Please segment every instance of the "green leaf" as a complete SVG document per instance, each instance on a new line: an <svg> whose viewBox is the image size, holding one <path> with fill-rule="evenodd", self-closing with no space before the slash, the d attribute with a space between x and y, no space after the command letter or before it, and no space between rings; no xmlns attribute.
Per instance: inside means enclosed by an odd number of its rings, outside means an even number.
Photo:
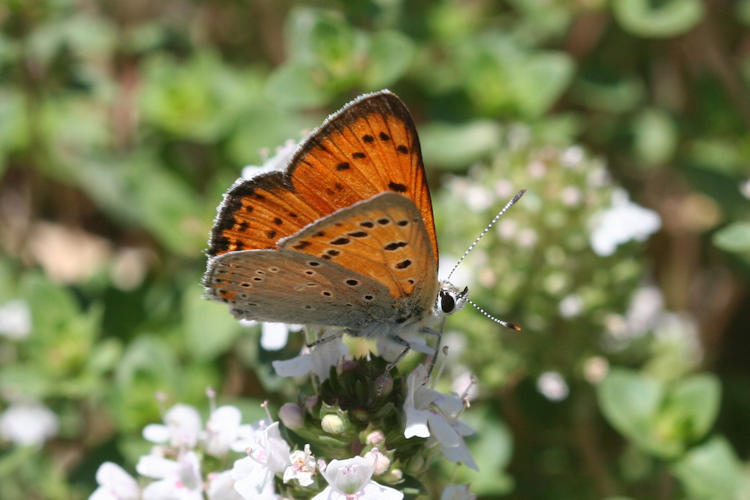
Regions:
<svg viewBox="0 0 750 500"><path fill-rule="evenodd" d="M668 0L664 2L659 2L657 7L651 0L613 0L613 9L615 17L623 28L634 35L649 38L661 38L677 36L687 31L697 24L703 16L703 2L699 0Z"/></svg>
<svg viewBox="0 0 750 500"><path fill-rule="evenodd" d="M420 128L420 137L426 164L431 167L437 167L454 170L466 168L473 162L477 161L497 148L501 138L501 128L497 123L490 121L475 121L461 124L435 123L428 124Z"/></svg>
<svg viewBox="0 0 750 500"><path fill-rule="evenodd" d="M619 78L615 80L608 80L602 81L584 77L578 78L571 92L571 96L573 100L593 109L607 112L620 113L632 110L642 101L645 91L642 81L633 75L628 78Z"/></svg>
<svg viewBox="0 0 750 500"><path fill-rule="evenodd" d="M750 222L741 221L732 223L716 232L713 237L713 243L718 247L728 252L735 253L750 257Z"/></svg>
<svg viewBox="0 0 750 500"><path fill-rule="evenodd" d="M308 108L320 106L327 102L329 95L324 86L327 78L321 70L314 70L312 66L298 62L289 62L280 66L272 73L267 82L266 91L269 98L280 105L292 108Z"/></svg>
<svg viewBox="0 0 750 500"><path fill-rule="evenodd" d="M568 87L573 77L575 66L572 58L567 54L560 52L537 52L519 67L516 71L512 71L509 75L512 79L514 91L519 106L526 116L536 117L547 111L557 100Z"/></svg>
<svg viewBox="0 0 750 500"><path fill-rule="evenodd" d="M689 421L688 433L691 440L697 440L703 437L713 425L717 416L719 407L721 390L718 379L714 375L702 374L689 377L678 382L670 392L667 406L676 409L686 417Z"/></svg>
<svg viewBox="0 0 750 500"><path fill-rule="evenodd" d="M649 166L661 165L669 161L674 154L677 143L677 131L674 123L666 112L658 109L645 109L635 119L633 126L635 140L634 147L637 155L643 163Z"/></svg>
<svg viewBox="0 0 750 500"><path fill-rule="evenodd" d="M605 417L613 427L633 441L647 449L658 449L658 445L649 439L652 428L652 423L656 419L664 392L664 387L662 383L655 379L641 375L637 372L615 367L597 387L597 394L600 407Z"/></svg>
<svg viewBox="0 0 750 500"><path fill-rule="evenodd" d="M197 360L209 360L213 359L227 350L241 331L241 327L228 311L225 304L211 301L204 299L198 286L193 286L186 291L183 298L183 310L186 347Z"/></svg>
<svg viewBox="0 0 750 500"><path fill-rule="evenodd" d="M701 500L727 500L744 498L740 493L747 492L750 487L750 482L747 477L743 475L743 466L726 440L722 437L717 436L703 444L692 449L672 467L674 474L682 484L690 499Z"/></svg>
<svg viewBox="0 0 750 500"><path fill-rule="evenodd" d="M481 414L471 413L466 415L467 423L476 429L476 434L465 438L473 457L480 466L479 472L465 467L457 469L455 482L471 484L471 492L480 495L494 496L506 494L512 490L514 483L513 477L504 470L508 465L512 456L513 448L513 438L505 423L485 410Z"/></svg>
<svg viewBox="0 0 750 500"><path fill-rule="evenodd" d="M369 56L363 78L366 87L376 89L393 84L408 68L413 56L414 48L412 41L400 33L392 31L386 31L374 34L370 41Z"/></svg>

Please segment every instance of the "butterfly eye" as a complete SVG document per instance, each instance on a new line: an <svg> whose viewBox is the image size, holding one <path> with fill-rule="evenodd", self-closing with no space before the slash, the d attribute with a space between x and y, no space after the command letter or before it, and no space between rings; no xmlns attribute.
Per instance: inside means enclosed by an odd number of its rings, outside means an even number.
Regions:
<svg viewBox="0 0 750 500"><path fill-rule="evenodd" d="M440 295L441 300L440 304L442 311L447 314L452 312L455 308L455 301L453 297L447 292L441 290Z"/></svg>

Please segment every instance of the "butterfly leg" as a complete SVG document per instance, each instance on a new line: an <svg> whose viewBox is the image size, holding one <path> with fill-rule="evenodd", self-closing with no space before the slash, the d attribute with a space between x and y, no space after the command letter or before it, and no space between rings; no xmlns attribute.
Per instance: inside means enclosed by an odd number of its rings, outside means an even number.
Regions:
<svg viewBox="0 0 750 500"><path fill-rule="evenodd" d="M340 338L346 333L352 334L348 329L344 329L329 335L324 336L312 342L307 344L307 347L311 349L315 347Z"/></svg>
<svg viewBox="0 0 750 500"><path fill-rule="evenodd" d="M427 377L429 379L435 366L439 353L441 345L442 337L442 331L432 328L426 326L420 327L420 332L424 334L428 334L433 335L437 337L437 343L435 347L435 352L432 357L428 371Z"/></svg>

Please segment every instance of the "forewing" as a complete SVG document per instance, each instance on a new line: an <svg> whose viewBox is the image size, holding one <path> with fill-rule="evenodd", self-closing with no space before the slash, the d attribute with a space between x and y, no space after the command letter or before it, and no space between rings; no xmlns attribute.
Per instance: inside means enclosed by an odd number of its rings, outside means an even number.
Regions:
<svg viewBox="0 0 750 500"><path fill-rule="evenodd" d="M399 193L411 200L419 212L433 255L437 257L437 243L429 191L426 181L418 137L411 115L401 100L387 90L359 97L330 117L301 143L284 171L263 174L235 184L225 196L212 232L208 254L213 256L236 250L276 248L278 240L294 234L305 226L334 212L387 191ZM430 263L437 270L437 258Z"/></svg>

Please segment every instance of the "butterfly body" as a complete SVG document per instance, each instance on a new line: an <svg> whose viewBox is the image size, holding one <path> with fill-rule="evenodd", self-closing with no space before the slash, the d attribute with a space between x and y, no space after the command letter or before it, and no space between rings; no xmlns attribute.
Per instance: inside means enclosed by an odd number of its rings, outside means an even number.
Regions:
<svg viewBox="0 0 750 500"><path fill-rule="evenodd" d="M393 93L383 91L358 98L327 119L321 127L309 135L298 147L283 171L268 172L236 183L225 196L216 219L208 251L209 261L204 281L208 297L228 303L233 314L240 319L334 326L354 336L385 337L408 347L402 336L408 332L422 330L432 321L461 307L467 293L437 279L437 246L431 205L416 130L407 108Z"/></svg>

